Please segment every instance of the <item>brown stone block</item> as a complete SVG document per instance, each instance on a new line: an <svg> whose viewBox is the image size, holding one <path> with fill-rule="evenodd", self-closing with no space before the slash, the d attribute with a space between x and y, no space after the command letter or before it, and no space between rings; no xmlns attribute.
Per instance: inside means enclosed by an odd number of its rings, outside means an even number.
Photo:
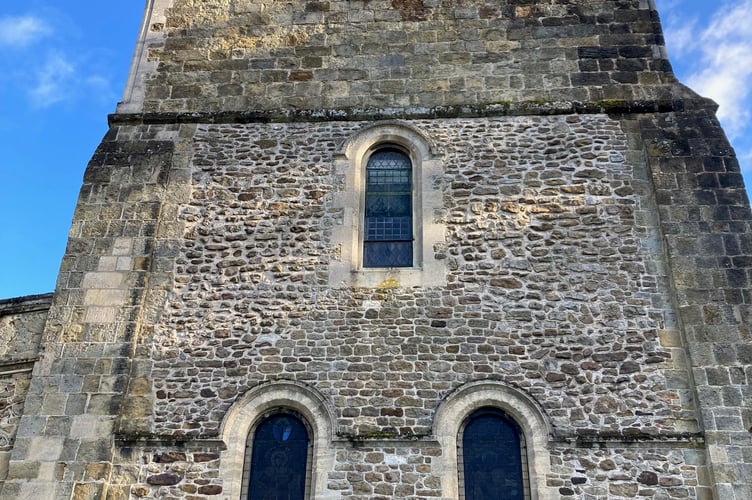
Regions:
<svg viewBox="0 0 752 500"><path fill-rule="evenodd" d="M107 488L107 500L128 500L130 497L131 485L112 485Z"/></svg>
<svg viewBox="0 0 752 500"><path fill-rule="evenodd" d="M152 404L150 398L141 396L137 397L128 397L126 400L122 410L122 416L126 418L136 418L148 416L151 412Z"/></svg>
<svg viewBox="0 0 752 500"><path fill-rule="evenodd" d="M177 484L182 481L182 477L176 474L170 473L163 473L150 476L146 479L147 484L154 486L172 486Z"/></svg>
<svg viewBox="0 0 752 500"><path fill-rule="evenodd" d="M313 71L309 70L297 70L295 71L291 71L288 76L288 81L294 81L298 82L303 81L309 81L313 79Z"/></svg>
<svg viewBox="0 0 752 500"><path fill-rule="evenodd" d="M147 496L150 492L150 488L143 486L135 486L131 488L131 494L139 498L142 498Z"/></svg>
<svg viewBox="0 0 752 500"><path fill-rule="evenodd" d="M143 396L151 394L151 381L144 377L139 377L131 380L129 388L129 394L135 396Z"/></svg>
<svg viewBox="0 0 752 500"><path fill-rule="evenodd" d="M79 483L74 486L72 500L101 500L105 494L105 485L101 483Z"/></svg>
<svg viewBox="0 0 752 500"><path fill-rule="evenodd" d="M199 463L207 462L217 460L219 459L219 454L215 453L194 453L193 458L194 462Z"/></svg>
<svg viewBox="0 0 752 500"><path fill-rule="evenodd" d="M609 493L613 495L625 497L632 497L636 496L638 489L638 485L633 483L628 483L613 483L609 484Z"/></svg>
<svg viewBox="0 0 752 500"><path fill-rule="evenodd" d="M168 452L164 453L159 453L154 456L154 463L163 463L186 462L187 458L186 454L181 452Z"/></svg>
<svg viewBox="0 0 752 500"><path fill-rule="evenodd" d="M111 468L111 464L107 463L91 463L85 465L84 470L84 481L96 481L105 480L109 478Z"/></svg>
<svg viewBox="0 0 752 500"><path fill-rule="evenodd" d="M216 485L206 485L198 487L198 493L200 494L212 496L221 494L223 490L222 486Z"/></svg>

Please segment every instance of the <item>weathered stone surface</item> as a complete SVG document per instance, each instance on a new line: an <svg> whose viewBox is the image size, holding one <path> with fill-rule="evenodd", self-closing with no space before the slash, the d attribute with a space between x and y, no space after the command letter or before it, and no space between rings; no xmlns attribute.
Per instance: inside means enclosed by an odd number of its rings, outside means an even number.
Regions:
<svg viewBox="0 0 752 500"><path fill-rule="evenodd" d="M200 494L212 496L221 494L223 490L221 486L215 485L206 485L198 488L198 493Z"/></svg>
<svg viewBox="0 0 752 500"><path fill-rule="evenodd" d="M471 408L496 406L519 420L528 448L528 475L542 498L707 498L712 487L727 500L747 500L750 480L740 473L752 460L748 289L752 249L749 208L735 159L708 103L676 83L665 58L656 14L645 1L537 2L437 1L285 2L175 0L150 3L142 55L124 103L87 169L52 307L0 315L0 354L15 368L15 356L35 358L40 340L45 345L33 377L9 369L0 380L0 498L15 498L125 498L240 497L254 428L271 411L299 412L311 429L314 497L369 498L458 498L459 468L451 459L470 411L454 399L481 394ZM437 235L415 241L425 252L413 269L363 269L360 263L362 168L370 151L384 144L410 151L416 175L419 221ZM377 272L377 285L332 284L332 275ZM405 285L404 274L425 272L431 262L432 284ZM360 139L385 127L392 130L371 145ZM439 417L454 410L453 428ZM349 247L336 235L352 230Z"/></svg>
<svg viewBox="0 0 752 500"><path fill-rule="evenodd" d="M337 109L466 106L527 101L547 101L551 107L564 100L642 99L670 100L671 92L661 75L669 64L652 49L657 28L654 16L634 2L625 7L612 2L566 3L519 6L476 0L463 2L461 9L451 2L398 1L270 3L239 11L224 0L209 2L200 8L191 0L176 1L165 13L164 21L151 26L153 42L147 54L152 64L141 67L147 73L142 110L147 112L204 111L208 101L220 110ZM625 46L618 35L608 35L622 10L630 11L629 32L620 36L630 42ZM313 12L310 5L326 5L325 9Z"/></svg>
<svg viewBox="0 0 752 500"><path fill-rule="evenodd" d="M651 486L658 484L658 476L655 472L645 471L639 474L637 479L640 483Z"/></svg>
<svg viewBox="0 0 752 500"><path fill-rule="evenodd" d="M346 290L329 300L314 277L326 269L328 228L339 222L327 214L326 197L314 201L304 195L314 178L318 189L331 191L336 183L327 164L327 144L339 143L363 125L357 123L292 125L209 126L200 128L196 140L194 183L193 199L182 208L186 230L177 263L174 305L165 303L164 324L156 325L157 345L172 345L151 355L164 378L156 382L156 428L186 433L177 409L202 394L197 414L206 413L208 400L228 407L219 394L230 379L244 386L277 374L311 381L335 362L353 373L387 372L392 382L379 389L363 390L362 404L379 408L423 408L421 398L387 396L400 379L420 377L429 389L467 380L459 358L466 353L434 349L435 359L423 361L398 346L390 346L379 333L398 324L411 325L411 337L419 346L440 331L418 327L424 318L451 318L454 324L444 335L467 328L486 341L475 346L471 380L497 370L493 358L500 355L517 360L523 371L508 381L526 387L541 377L553 385L580 374L570 359L592 364L592 371L610 370L609 363L620 362L620 375L638 374L638 362L656 354L644 352L643 343L658 338L655 329L624 337L614 326L620 323L635 330L653 324L651 303L639 298L625 312L623 303L629 296L666 294L666 289L625 290L620 283L645 281L645 262L655 258L642 249L630 267L613 256L628 253L651 228L638 225L634 217L637 198L615 196L611 189L629 184L635 168L618 159L627 154L627 140L618 123L602 117L556 117L414 123L445 146L445 199L453 201L445 209L449 229L448 252L453 263L449 281L482 282L484 275L498 276L483 297L469 284L455 302L501 311L498 317L457 314L450 290L433 292L430 299L421 292L357 291L357 298ZM597 414L613 414L623 407L652 414L663 414L642 396L650 385L646 379L623 388L629 403L610 396L582 397L577 405ZM543 332L559 318L566 318L568 330L547 333L581 347L574 350L528 345L520 349L498 346L530 330ZM192 386L170 381L185 378L188 369L178 353L198 361L196 368L223 369L223 380L197 379ZM554 269L561 269L558 280L567 282L572 269L597 269L565 295L537 284L557 280ZM429 418L411 418L402 413L384 420L386 427L409 428L418 434L428 432ZM517 186L517 195L500 202L496 193L465 195L462 186L470 183L476 187ZM358 339L356 346L323 338L313 342L306 333L329 330ZM603 188L584 205L581 195L562 192L558 186L581 185L587 191ZM381 308L357 316L359 300L377 301ZM331 398L348 387L348 378L328 382ZM521 222L544 234L520 246L529 236L518 229ZM336 311L349 303L349 325L340 325ZM546 392L554 409L561 406L561 398L551 385ZM473 243L492 234L503 235L480 250ZM255 354L253 363L218 363L223 359L235 359ZM282 205L279 192L295 190L298 196ZM214 318L209 329L201 318L208 309ZM559 257L547 250L551 239L557 241ZM265 143L265 150L248 150L245 144ZM199 283L217 283L218 288L202 291ZM607 152L594 138L609 139ZM342 414L343 425L359 425ZM494 148L496 134L502 134L504 141ZM223 297L232 297L237 305L232 309ZM539 296L524 300L515 292ZM184 332L184 338L172 340L177 330ZM577 143L579 149L571 153L567 145ZM250 299L263 292L263 303ZM293 140L305 129L305 140ZM389 366L377 356L389 355ZM534 160L544 150L547 160ZM583 306L598 300L598 308ZM220 346L215 339L232 339ZM597 326L598 336L586 333ZM275 285L264 285L267 275Z"/></svg>
<svg viewBox="0 0 752 500"><path fill-rule="evenodd" d="M165 463L182 462L186 461L186 454L178 452L170 452L162 454L154 456L154 461L157 463Z"/></svg>
<svg viewBox="0 0 752 500"><path fill-rule="evenodd" d="M148 477L146 481L149 485L156 486L171 486L179 483L183 479L176 474L164 473L163 474L159 474Z"/></svg>

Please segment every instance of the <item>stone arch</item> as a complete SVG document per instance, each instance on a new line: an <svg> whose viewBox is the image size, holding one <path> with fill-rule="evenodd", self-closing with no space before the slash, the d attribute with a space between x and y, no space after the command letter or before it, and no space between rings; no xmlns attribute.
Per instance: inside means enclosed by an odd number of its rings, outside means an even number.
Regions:
<svg viewBox="0 0 752 500"><path fill-rule="evenodd" d="M477 381L463 386L452 392L440 403L434 419L433 432L443 451L443 455L435 459L436 472L443 478L444 496L448 498L459 498L457 443L458 433L466 419L475 411L485 407L498 408L511 417L521 428L527 444L527 457L530 480L529 486L532 500L553 500L546 487L546 475L550 468L550 460L548 446L550 427L544 412L530 396L520 390L496 381Z"/></svg>
<svg viewBox="0 0 752 500"><path fill-rule="evenodd" d="M339 494L327 490L327 473L333 469L335 458L332 442L335 433L333 412L325 397L309 386L296 382L286 381L267 383L254 387L234 403L225 417L219 432L227 450L222 452L220 474L228 498L240 498L242 487L245 449L249 433L268 412L276 410L293 410L303 417L312 430L311 441L313 447L311 465L311 496L316 499L333 500L339 498Z"/></svg>
<svg viewBox="0 0 752 500"><path fill-rule="evenodd" d="M370 147L382 143L392 143L400 145L408 150L411 154L426 160L434 159L437 155L438 149L435 143L426 133L414 126L405 122L397 121L385 121L366 126L360 130L347 140L340 149L339 154L351 161L363 157Z"/></svg>

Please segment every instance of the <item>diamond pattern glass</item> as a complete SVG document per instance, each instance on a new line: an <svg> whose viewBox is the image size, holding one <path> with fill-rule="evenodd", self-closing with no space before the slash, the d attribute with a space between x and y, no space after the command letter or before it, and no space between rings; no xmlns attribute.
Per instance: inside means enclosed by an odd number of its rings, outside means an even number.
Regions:
<svg viewBox="0 0 752 500"><path fill-rule="evenodd" d="M260 424L254 434L248 500L304 500L309 438L306 428L298 418L289 414L279 414L272 416Z"/></svg>
<svg viewBox="0 0 752 500"><path fill-rule="evenodd" d="M519 426L501 411L493 408L480 409L473 414L465 428L462 441L465 491L465 500L524 500L524 494Z"/></svg>
<svg viewBox="0 0 752 500"><path fill-rule="evenodd" d="M366 171L365 222L363 267L411 267L413 258L412 185L412 165L407 155L396 149L387 148L379 150L372 154L367 163Z"/></svg>

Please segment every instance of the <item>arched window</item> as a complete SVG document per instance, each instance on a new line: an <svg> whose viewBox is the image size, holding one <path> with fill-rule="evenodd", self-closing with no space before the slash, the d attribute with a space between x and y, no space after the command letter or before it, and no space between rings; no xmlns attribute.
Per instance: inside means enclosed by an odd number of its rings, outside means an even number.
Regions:
<svg viewBox="0 0 752 500"><path fill-rule="evenodd" d="M332 258L329 265L329 285L334 288L352 287L367 288L435 287L446 284L445 226L442 185L443 163L434 144L423 132L409 124L389 121L374 124L359 131L346 141L334 158L334 171L337 189L331 195L331 209L337 218L331 229Z"/></svg>
<svg viewBox="0 0 752 500"><path fill-rule="evenodd" d="M412 165L409 156L399 149L391 146L379 148L370 155L366 165L365 202L363 248L363 266L368 268L379 267L411 267L413 263L413 198Z"/></svg>
<svg viewBox="0 0 752 500"><path fill-rule="evenodd" d="M248 500L305 500L309 487L310 438L306 426L297 415L291 412L279 412L269 416L258 425L249 442L251 450L247 496Z"/></svg>
<svg viewBox="0 0 752 500"><path fill-rule="evenodd" d="M458 443L459 473L459 481L460 491L464 493L464 500L525 500L530 498L528 486L526 455L524 436L518 424L498 408L486 407L476 411L469 416L460 432Z"/></svg>

